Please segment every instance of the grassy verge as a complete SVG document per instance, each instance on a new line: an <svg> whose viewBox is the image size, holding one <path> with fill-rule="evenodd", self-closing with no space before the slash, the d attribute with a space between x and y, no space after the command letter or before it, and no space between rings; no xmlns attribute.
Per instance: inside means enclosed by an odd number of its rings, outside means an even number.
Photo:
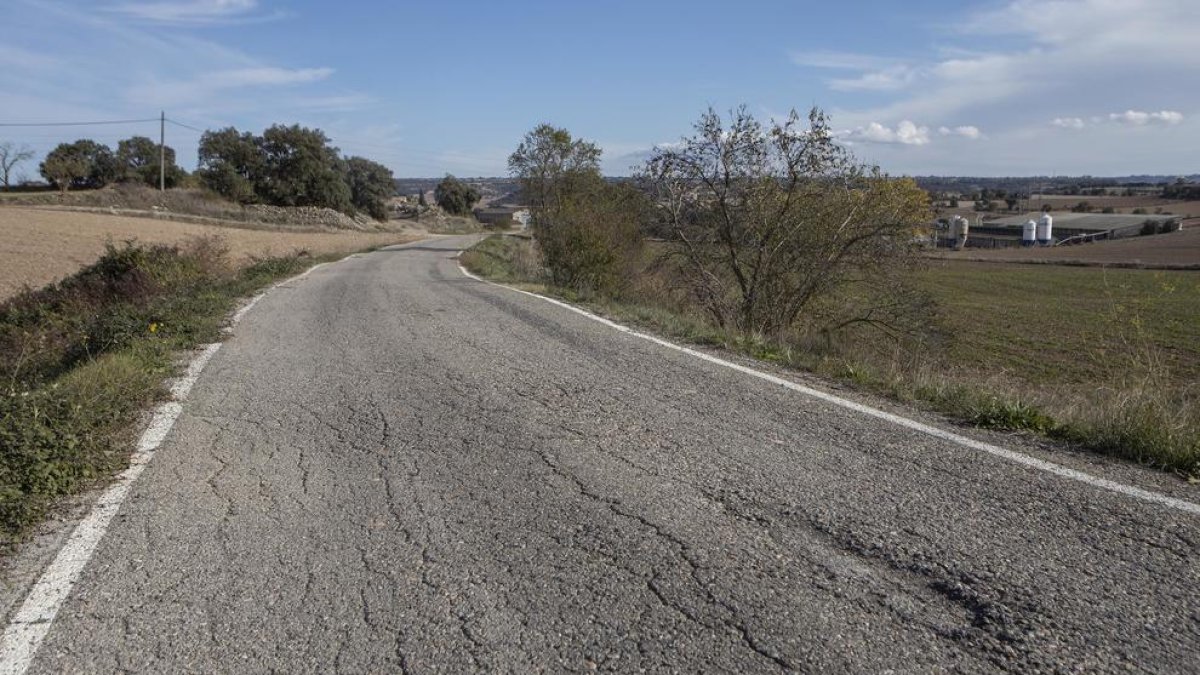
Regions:
<svg viewBox="0 0 1200 675"><path fill-rule="evenodd" d="M932 265L919 279L938 307L936 327L944 340L923 350L881 342L877 335L848 333L834 344L819 343L798 334L771 342L723 333L700 313L642 278L623 299L587 300L589 307L615 320L647 328L682 341L721 346L759 358L847 382L865 390L925 407L977 427L1032 432L1200 480L1200 278L1197 273L950 263ZM478 275L579 302L570 292L550 286L530 242L510 237L490 237L462 256L464 265Z"/></svg>
<svg viewBox="0 0 1200 675"><path fill-rule="evenodd" d="M220 339L220 329L240 299L279 279L294 275L322 259L303 254L258 260L245 267L233 267L220 239L197 239L182 247L111 246L100 260L60 283L24 293L0 304L0 545L7 548L44 515L56 498L85 489L126 467L138 421L147 406L165 396L162 382L178 370L178 352Z"/></svg>

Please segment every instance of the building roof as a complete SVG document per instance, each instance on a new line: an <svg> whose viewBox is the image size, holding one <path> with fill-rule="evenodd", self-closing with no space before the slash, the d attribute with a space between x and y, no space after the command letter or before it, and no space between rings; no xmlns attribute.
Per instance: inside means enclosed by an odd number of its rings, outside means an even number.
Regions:
<svg viewBox="0 0 1200 675"><path fill-rule="evenodd" d="M1054 227L1094 230L1100 231L1142 224L1148 220L1159 222L1175 219L1180 216L1153 214L1108 214L1061 212L1052 212ZM986 221L982 225L993 227L1009 227L1020 228L1030 219L1036 220L1042 215L1039 211L1025 214Z"/></svg>

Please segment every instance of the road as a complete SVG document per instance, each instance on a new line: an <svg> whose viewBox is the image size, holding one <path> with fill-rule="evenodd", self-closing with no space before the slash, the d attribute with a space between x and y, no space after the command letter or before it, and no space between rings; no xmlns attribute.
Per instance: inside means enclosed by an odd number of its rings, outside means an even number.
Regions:
<svg viewBox="0 0 1200 675"><path fill-rule="evenodd" d="M464 277L453 258L465 238L356 256L273 290L248 313L202 374L172 431L122 507L41 645L29 672L321 672L622 671L757 672L1100 671L1195 672L1200 657L1200 516L1059 476L876 419L629 335L544 301ZM1143 472L1113 465L1112 475L1141 476Z"/></svg>

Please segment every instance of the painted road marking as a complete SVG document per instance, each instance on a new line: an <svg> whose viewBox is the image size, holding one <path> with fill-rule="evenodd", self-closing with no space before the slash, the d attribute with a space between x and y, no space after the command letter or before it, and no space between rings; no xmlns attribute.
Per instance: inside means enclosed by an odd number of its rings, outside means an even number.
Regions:
<svg viewBox="0 0 1200 675"><path fill-rule="evenodd" d="M699 351L635 330L562 301L538 294L482 279L468 271L459 262L458 267L464 275L477 281L536 298L566 309L627 334L720 366L726 367L805 395L913 430L1036 469L1103 489L1191 514L1200 516L1200 504L1099 477L995 445L983 442L901 416L862 404Z"/></svg>
<svg viewBox="0 0 1200 675"><path fill-rule="evenodd" d="M100 497L86 517L76 527L64 545L30 591L0 637L0 675L21 675L29 666L58 613L137 479L145 469L182 412L182 405L205 367L221 347L221 342L202 346L183 374L172 383L170 390L173 399L155 408L149 424L141 436L129 466ZM312 267L300 274L273 285L265 291L255 296L231 317L227 333L271 290L301 279L329 263L323 263Z"/></svg>

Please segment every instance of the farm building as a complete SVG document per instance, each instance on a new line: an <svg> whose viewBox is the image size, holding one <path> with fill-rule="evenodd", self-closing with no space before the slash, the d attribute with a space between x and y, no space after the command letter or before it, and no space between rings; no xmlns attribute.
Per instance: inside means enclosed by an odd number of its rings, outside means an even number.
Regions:
<svg viewBox="0 0 1200 675"><path fill-rule="evenodd" d="M1053 214L1053 241L1058 244L1121 238L1170 231L1178 228L1179 216L1166 215L1096 214L1089 213L1058 212ZM971 226L967 246L975 248L1001 248L1021 245L1023 226L1030 220L1037 220L1041 213L1028 213L974 223Z"/></svg>
<svg viewBox="0 0 1200 675"><path fill-rule="evenodd" d="M523 226L527 224L529 219L529 212L527 208L516 206L497 206L475 209L474 214L476 219L482 223L495 226L500 225L514 226L518 225Z"/></svg>

